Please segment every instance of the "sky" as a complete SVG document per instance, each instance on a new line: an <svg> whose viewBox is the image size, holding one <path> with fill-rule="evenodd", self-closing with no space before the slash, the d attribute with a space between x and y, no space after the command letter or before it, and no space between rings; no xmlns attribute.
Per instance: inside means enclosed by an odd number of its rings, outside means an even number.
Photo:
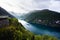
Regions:
<svg viewBox="0 0 60 40"><path fill-rule="evenodd" d="M47 9L55 11L60 12L60 0L0 0L0 7L1 7L7 10L8 11L10 11L18 13L26 13L33 10L38 10Z"/></svg>

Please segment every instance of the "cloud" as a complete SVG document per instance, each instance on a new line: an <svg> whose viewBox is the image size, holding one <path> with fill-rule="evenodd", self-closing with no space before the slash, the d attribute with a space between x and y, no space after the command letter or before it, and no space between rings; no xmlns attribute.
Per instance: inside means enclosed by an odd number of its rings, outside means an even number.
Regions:
<svg viewBox="0 0 60 40"><path fill-rule="evenodd" d="M54 0L56 1L60 1L60 0Z"/></svg>
<svg viewBox="0 0 60 40"><path fill-rule="evenodd" d="M37 2L42 2L49 1L51 0L33 0Z"/></svg>
<svg viewBox="0 0 60 40"><path fill-rule="evenodd" d="M44 1L37 1L34 3L38 6L36 7L40 9L45 9L49 7L50 3L50 1L46 1L48 0Z"/></svg>
<svg viewBox="0 0 60 40"><path fill-rule="evenodd" d="M60 12L60 8L59 3L60 5L60 0L0 0L0 6L1 6L7 10L10 11L18 12L19 14L19 12L22 13L28 12L32 10L38 10L45 9L49 9Z"/></svg>
<svg viewBox="0 0 60 40"><path fill-rule="evenodd" d="M60 6L60 1L51 1L51 4L48 9L54 10L55 11L60 12L60 8L59 4Z"/></svg>

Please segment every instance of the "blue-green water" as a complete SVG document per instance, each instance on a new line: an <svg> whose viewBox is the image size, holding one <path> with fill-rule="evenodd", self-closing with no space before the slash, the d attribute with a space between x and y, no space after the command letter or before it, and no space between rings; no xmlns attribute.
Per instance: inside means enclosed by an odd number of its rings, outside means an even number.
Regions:
<svg viewBox="0 0 60 40"><path fill-rule="evenodd" d="M58 28L54 28L47 26L38 24L30 23L27 22L23 20L19 20L20 23L28 30L36 34L40 34L53 36L60 38L60 29Z"/></svg>

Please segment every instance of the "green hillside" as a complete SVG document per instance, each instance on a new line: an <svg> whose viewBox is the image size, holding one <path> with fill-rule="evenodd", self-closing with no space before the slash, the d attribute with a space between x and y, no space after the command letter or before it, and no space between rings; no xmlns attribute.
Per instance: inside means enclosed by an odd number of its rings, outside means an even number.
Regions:
<svg viewBox="0 0 60 40"><path fill-rule="evenodd" d="M29 13L25 15L25 20L28 22L40 24L47 25L54 27L60 27L60 13L46 9L42 10L36 10Z"/></svg>
<svg viewBox="0 0 60 40"><path fill-rule="evenodd" d="M46 35L36 35L27 30L20 24L16 18L8 18L9 22L9 26L5 26L0 28L0 40L59 40L55 37L54 37Z"/></svg>

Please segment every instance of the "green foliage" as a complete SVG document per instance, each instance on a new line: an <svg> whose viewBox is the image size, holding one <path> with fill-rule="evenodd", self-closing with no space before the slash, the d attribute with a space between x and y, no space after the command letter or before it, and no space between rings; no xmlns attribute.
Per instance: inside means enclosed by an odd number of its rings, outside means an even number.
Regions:
<svg viewBox="0 0 60 40"><path fill-rule="evenodd" d="M45 35L35 35L34 38L34 40L59 40L56 38L51 36Z"/></svg>
<svg viewBox="0 0 60 40"><path fill-rule="evenodd" d="M55 22L60 20L60 13L48 10L44 9L46 10L37 10L29 13L24 16L26 17L24 17L26 21L32 23L36 23L44 25L48 25L54 27L60 27L59 23L55 24L57 23ZM42 21L39 21L40 20Z"/></svg>
<svg viewBox="0 0 60 40"><path fill-rule="evenodd" d="M29 31L24 28L19 22L18 24L18 20L14 18L9 18L8 20L10 21L10 25L6 27L0 28L0 40L58 40L57 38L50 36L44 35L40 36L42 35L35 35Z"/></svg>

